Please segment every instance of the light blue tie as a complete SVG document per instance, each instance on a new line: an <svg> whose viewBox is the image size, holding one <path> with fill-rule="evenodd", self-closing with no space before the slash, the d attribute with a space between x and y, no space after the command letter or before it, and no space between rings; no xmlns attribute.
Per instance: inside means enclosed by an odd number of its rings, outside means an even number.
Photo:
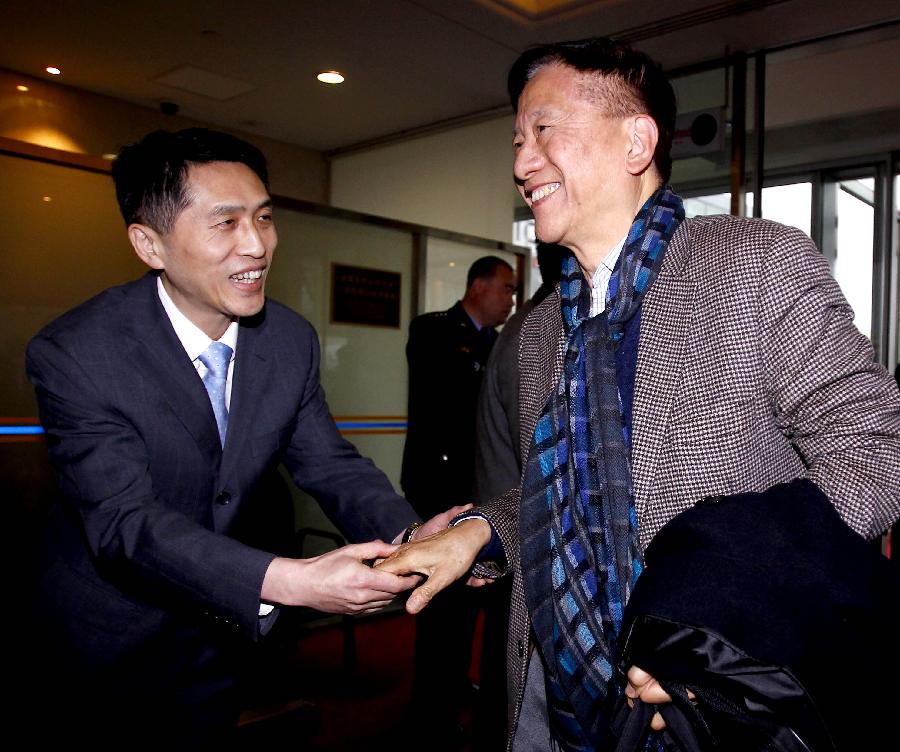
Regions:
<svg viewBox="0 0 900 752"><path fill-rule="evenodd" d="M233 351L228 345L214 340L203 353L199 355L199 359L207 369L207 373L203 378L204 385L208 393L213 409L222 446L224 446L227 427L228 412L225 399L226 385L229 365Z"/></svg>

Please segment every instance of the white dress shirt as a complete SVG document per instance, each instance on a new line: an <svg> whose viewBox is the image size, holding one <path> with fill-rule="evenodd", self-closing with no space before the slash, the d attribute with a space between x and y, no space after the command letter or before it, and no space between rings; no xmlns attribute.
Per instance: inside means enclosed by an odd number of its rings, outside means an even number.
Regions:
<svg viewBox="0 0 900 752"><path fill-rule="evenodd" d="M606 297L610 279L616 263L623 248L627 236L624 236L599 264L592 277L591 304L589 317L593 317L601 313L605 310Z"/></svg>
<svg viewBox="0 0 900 752"><path fill-rule="evenodd" d="M160 300L178 338L192 362L199 375L203 378L207 372L205 365L200 361L199 357L209 346L213 340L183 314L171 299L159 277L157 281L157 289ZM225 399L226 409L230 409L230 402L232 389L233 373L238 335L238 321L233 321L218 341L229 346L232 351L226 382Z"/></svg>

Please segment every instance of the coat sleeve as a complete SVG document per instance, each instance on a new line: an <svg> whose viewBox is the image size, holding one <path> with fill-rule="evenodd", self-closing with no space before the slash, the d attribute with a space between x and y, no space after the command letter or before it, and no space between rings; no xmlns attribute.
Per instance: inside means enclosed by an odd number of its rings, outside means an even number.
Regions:
<svg viewBox="0 0 900 752"><path fill-rule="evenodd" d="M47 434L48 449L58 477L67 514L75 514L97 569L124 592L158 593L164 601L188 603L237 626L253 640L258 636L259 596L264 575L273 556L210 530L161 500L154 488L146 446L138 430L107 399L102 388L81 363L71 347L48 335L33 339L27 350L27 372L36 390L41 420ZM173 467L168 472L185 470Z"/></svg>
<svg viewBox="0 0 900 752"><path fill-rule="evenodd" d="M472 571L474 576L493 579L519 569L520 550L519 543L519 516L521 489L516 487L484 504L478 506L478 511L490 524L494 533L499 537L506 559L506 566L490 561L475 564Z"/></svg>
<svg viewBox="0 0 900 752"><path fill-rule="evenodd" d="M316 499L328 517L349 541L360 542L379 538L389 542L407 526L418 518L408 502L396 493L387 477L368 458L362 457L354 446L342 437L329 410L319 378L319 345L314 330L309 326L302 360L305 366L300 402L284 461L297 485Z"/></svg>
<svg viewBox="0 0 900 752"><path fill-rule="evenodd" d="M830 272L826 260L802 232L783 226L766 252L768 266L761 300L762 344L777 423L804 459L807 476L824 492L850 527L866 537L876 537L900 516L900 394L887 371L875 361L872 346L853 324L853 314Z"/></svg>

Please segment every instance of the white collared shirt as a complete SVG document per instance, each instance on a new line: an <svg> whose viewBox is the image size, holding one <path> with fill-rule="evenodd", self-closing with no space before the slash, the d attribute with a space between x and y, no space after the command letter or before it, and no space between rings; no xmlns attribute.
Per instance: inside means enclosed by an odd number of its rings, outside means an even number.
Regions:
<svg viewBox="0 0 900 752"><path fill-rule="evenodd" d="M592 277L591 302L589 317L593 317L605 311L606 298L609 282L619 256L624 246L627 234L612 249L599 264Z"/></svg>
<svg viewBox="0 0 900 752"><path fill-rule="evenodd" d="M167 292L159 276L157 282L158 295L177 336L201 378L206 375L207 369L199 359L200 355L206 350L213 340L183 314L177 307ZM233 374L239 325L237 321L233 321L218 341L229 346L232 350L226 382L225 399L226 409L230 409L230 403L232 388Z"/></svg>

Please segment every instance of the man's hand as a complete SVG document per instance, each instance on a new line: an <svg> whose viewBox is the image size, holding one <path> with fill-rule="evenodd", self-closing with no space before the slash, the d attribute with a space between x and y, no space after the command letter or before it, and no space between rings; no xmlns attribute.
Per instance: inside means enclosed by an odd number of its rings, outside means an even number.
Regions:
<svg viewBox="0 0 900 752"><path fill-rule="evenodd" d="M414 590L407 601L406 608L409 613L414 614L422 610L436 594L468 572L479 552L491 540L491 526L483 519L474 518L462 521L453 528L445 529L429 537L402 546L393 554L376 566L377 570L403 575L420 574L427 577L426 581Z"/></svg>
<svg viewBox="0 0 900 752"><path fill-rule="evenodd" d="M650 674L633 665L627 673L628 683L625 692L629 700L629 705L633 707L633 700L638 699L647 704L659 704L673 701L671 697ZM651 728L656 731L661 731L667 726L661 714L656 712L651 721ZM695 700L694 693L687 691L688 699Z"/></svg>
<svg viewBox="0 0 900 752"><path fill-rule="evenodd" d="M356 614L376 611L387 605L400 593L412 588L421 578L398 576L387 571L377 571L363 562L390 556L398 547L378 540L369 543L348 545L320 556L308 559L292 559L279 557L273 560L266 573L261 593L261 600L291 606L305 606L329 613Z"/></svg>
<svg viewBox="0 0 900 752"><path fill-rule="evenodd" d="M465 504L452 507L444 512L437 514L419 527L414 532L411 540L421 540L443 530L447 529L451 520L459 514L472 508L474 504Z"/></svg>

